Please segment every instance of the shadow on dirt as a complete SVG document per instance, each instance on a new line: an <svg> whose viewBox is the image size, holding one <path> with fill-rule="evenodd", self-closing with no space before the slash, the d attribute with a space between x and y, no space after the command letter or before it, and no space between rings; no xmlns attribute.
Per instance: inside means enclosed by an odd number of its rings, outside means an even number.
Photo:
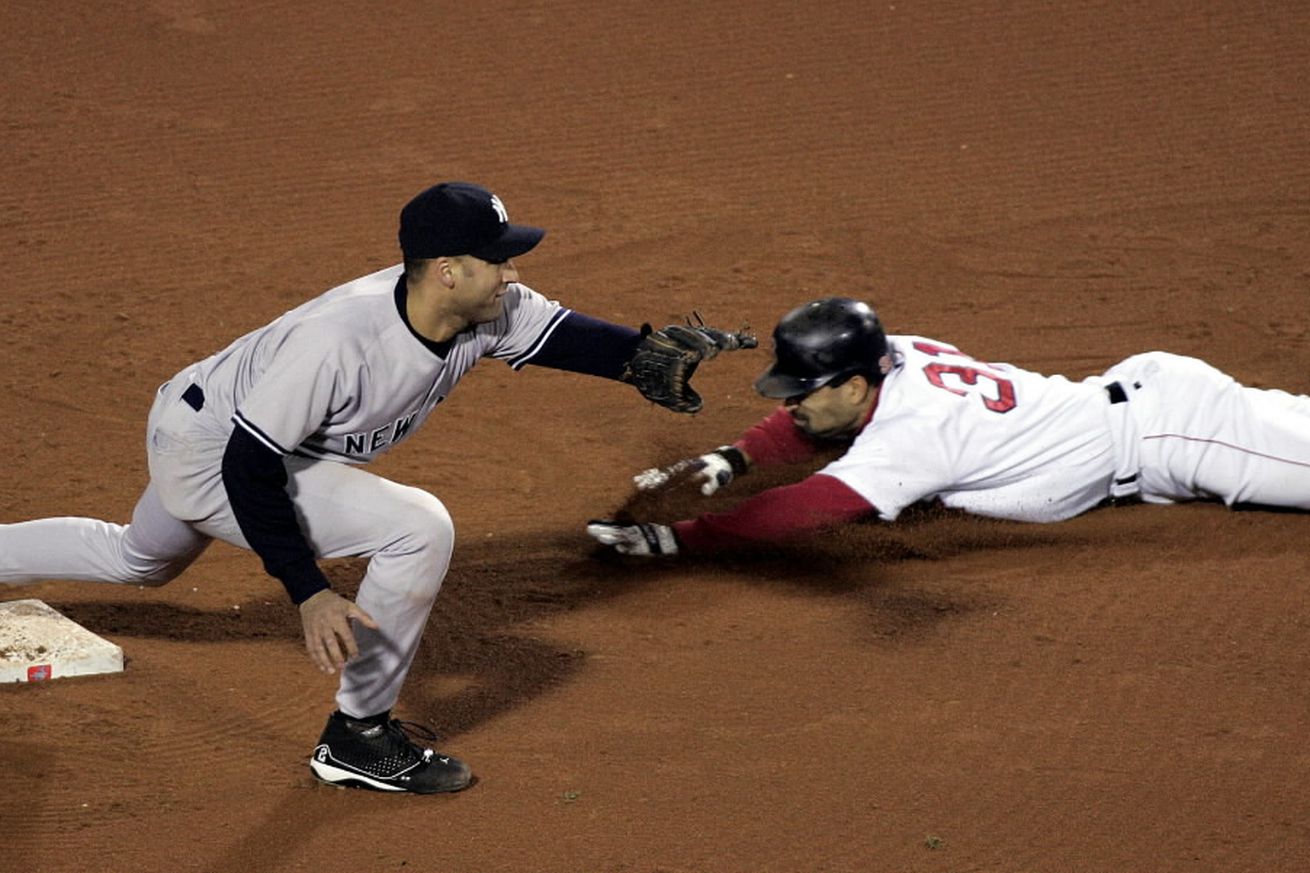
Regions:
<svg viewBox="0 0 1310 873"><path fill-rule="evenodd" d="M621 556L593 544L583 534L546 532L499 544L489 540L457 548L451 574L427 631L412 675L447 674L476 677L470 685L448 696L425 701L423 715L452 733L462 732L568 681L585 665L587 653L541 640L525 627L554 615L589 607L652 585L677 584L781 587L819 597L838 597L857 601L867 614L866 639L904 643L923 637L942 623L993 605L974 591L917 588L889 580L889 569L904 561L932 561L983 550L1045 547L1077 540L1072 531L991 521L938 510L917 511L895 526L873 523L853 526L810 543L700 559L652 559Z"/></svg>
<svg viewBox="0 0 1310 873"><path fill-rule="evenodd" d="M570 680L583 665L588 653L536 638L528 626L557 614L584 608L645 586L672 583L781 586L823 597L856 598L867 611L869 638L906 642L948 620L987 606L970 591L921 590L887 582L887 568L905 561L934 561L973 551L1069 544L1070 531L985 520L927 508L907 514L894 527L874 522L850 527L802 545L769 548L702 559L651 559L624 557L596 545L579 531L517 534L510 543L491 539L457 544L452 567L424 635L402 706L405 716L437 725L445 736L462 733ZM244 602L240 609L208 611L165 602L73 602L52 604L76 621L105 635L193 642L270 641L299 648L302 634L297 613L280 600ZM353 597L365 568L364 560L339 560L323 564L335 590ZM450 691L414 693L415 685L435 677L460 677Z"/></svg>

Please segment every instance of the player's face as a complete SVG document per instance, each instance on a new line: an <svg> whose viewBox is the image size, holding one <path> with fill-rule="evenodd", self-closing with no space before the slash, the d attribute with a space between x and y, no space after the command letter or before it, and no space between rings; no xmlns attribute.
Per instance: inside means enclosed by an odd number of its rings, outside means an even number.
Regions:
<svg viewBox="0 0 1310 873"><path fill-rule="evenodd" d="M509 283L518 281L518 273L512 260L495 263L486 261L470 256L460 258L460 269L455 271L456 279L453 296L453 301L463 317L471 323L482 323L494 320L499 317L502 311L504 297Z"/></svg>
<svg viewBox="0 0 1310 873"><path fill-rule="evenodd" d="M786 399L784 405L798 427L812 436L823 438L846 436L858 430L870 405L870 387L861 377L855 377L837 386L824 386L808 394Z"/></svg>

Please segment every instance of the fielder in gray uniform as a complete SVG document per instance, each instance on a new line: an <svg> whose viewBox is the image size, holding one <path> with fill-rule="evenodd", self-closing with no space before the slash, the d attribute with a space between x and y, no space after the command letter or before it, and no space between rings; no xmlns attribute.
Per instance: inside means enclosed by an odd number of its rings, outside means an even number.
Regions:
<svg viewBox="0 0 1310 873"><path fill-rule="evenodd" d="M533 249L545 231L510 223L502 201L483 188L467 183L442 183L420 193L401 210L399 236L404 262L332 289L182 370L160 387L148 418L146 443L150 480L127 525L67 516L0 526L0 582L21 583L55 578L160 586L181 574L215 538L253 550L300 608L308 654L323 672L342 671L336 705L309 763L315 776L329 783L432 794L464 788L472 778L466 764L418 745L391 715L451 558L454 531L448 511L434 495L364 472L361 466L411 436L482 357L500 358L516 369L531 364L633 382L645 396L677 411L696 411L701 403L687 383L697 364L721 350L752 346L753 338L701 326L635 330L575 313L520 283L513 259ZM332 591L316 560L350 556L370 559L354 603Z"/></svg>

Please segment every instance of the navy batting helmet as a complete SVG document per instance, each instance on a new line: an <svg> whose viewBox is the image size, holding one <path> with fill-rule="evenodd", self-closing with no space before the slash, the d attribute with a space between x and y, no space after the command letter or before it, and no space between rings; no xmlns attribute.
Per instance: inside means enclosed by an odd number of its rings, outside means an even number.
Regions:
<svg viewBox="0 0 1310 873"><path fill-rule="evenodd" d="M880 384L887 369L888 346L885 333L875 312L869 305L849 298L833 297L810 302L788 312L779 322L773 332L775 362L755 381L755 388L763 396L782 399L809 393L825 385L860 374L875 384Z"/></svg>

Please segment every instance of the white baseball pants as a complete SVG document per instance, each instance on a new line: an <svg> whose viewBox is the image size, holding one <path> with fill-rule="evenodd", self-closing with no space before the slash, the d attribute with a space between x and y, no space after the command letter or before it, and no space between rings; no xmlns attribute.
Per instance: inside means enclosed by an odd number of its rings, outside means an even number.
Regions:
<svg viewBox="0 0 1310 873"><path fill-rule="evenodd" d="M1128 393L1127 411L1136 428L1142 498L1148 502L1165 503L1217 498L1228 505L1249 504L1310 510L1310 397L1278 390L1247 387L1202 360L1161 352L1150 352L1128 358L1105 373L1106 380L1118 380Z"/></svg>

